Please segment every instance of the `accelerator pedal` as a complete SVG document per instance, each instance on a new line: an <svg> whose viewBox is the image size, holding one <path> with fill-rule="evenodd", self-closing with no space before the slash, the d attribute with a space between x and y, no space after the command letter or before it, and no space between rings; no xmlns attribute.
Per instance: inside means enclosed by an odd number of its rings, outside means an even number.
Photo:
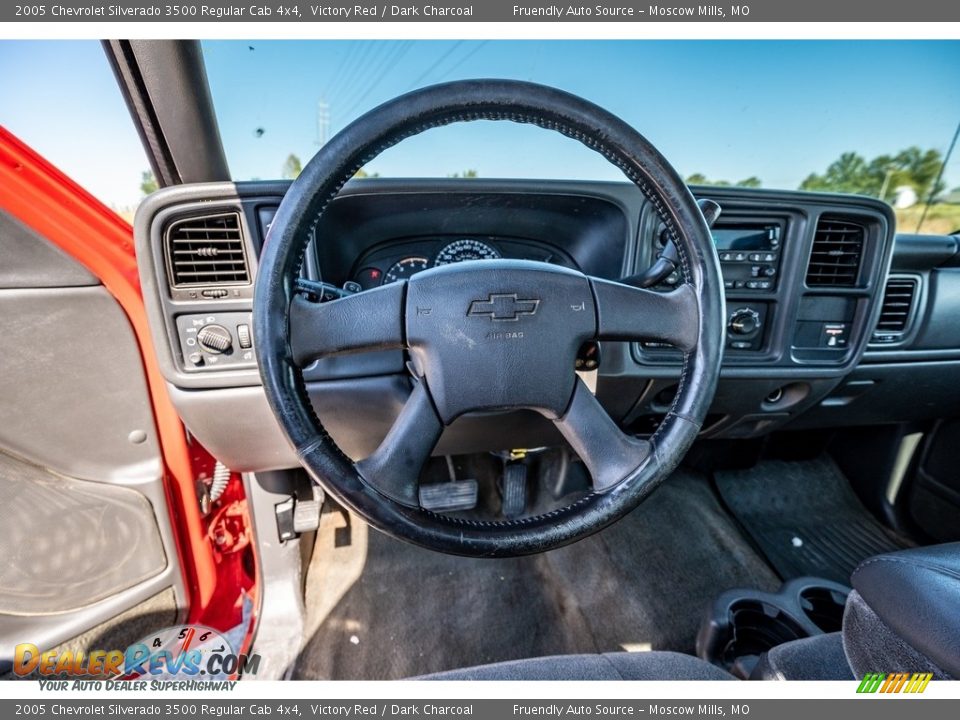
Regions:
<svg viewBox="0 0 960 720"><path fill-rule="evenodd" d="M419 489L419 501L422 508L436 512L446 512L470 510L476 507L478 495L478 482L473 479L462 480L421 485Z"/></svg>
<svg viewBox="0 0 960 720"><path fill-rule="evenodd" d="M525 512L527 501L527 465L521 462L507 463L504 467L501 490L502 494L502 511L504 516L509 519L519 518Z"/></svg>

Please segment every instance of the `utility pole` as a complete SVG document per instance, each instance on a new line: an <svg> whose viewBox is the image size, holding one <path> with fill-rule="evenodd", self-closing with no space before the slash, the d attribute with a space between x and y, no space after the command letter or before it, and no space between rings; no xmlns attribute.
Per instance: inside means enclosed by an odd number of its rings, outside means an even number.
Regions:
<svg viewBox="0 0 960 720"><path fill-rule="evenodd" d="M321 99L318 103L317 116L317 132L316 145L322 146L327 142L329 133L329 126L330 118L329 105Z"/></svg>

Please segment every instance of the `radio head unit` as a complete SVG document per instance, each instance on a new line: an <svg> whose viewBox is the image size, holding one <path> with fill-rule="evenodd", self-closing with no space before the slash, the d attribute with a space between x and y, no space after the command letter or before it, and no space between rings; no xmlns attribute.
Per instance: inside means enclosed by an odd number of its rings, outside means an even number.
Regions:
<svg viewBox="0 0 960 720"><path fill-rule="evenodd" d="M747 291L770 292L776 289L779 272L783 227L779 222L765 223L734 223L718 225L712 229L713 240L720 260L725 289Z"/></svg>

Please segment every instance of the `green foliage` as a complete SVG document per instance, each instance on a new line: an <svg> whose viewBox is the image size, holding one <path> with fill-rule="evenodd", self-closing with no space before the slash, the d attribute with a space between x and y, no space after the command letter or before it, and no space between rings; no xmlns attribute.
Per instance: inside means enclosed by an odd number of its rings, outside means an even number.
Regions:
<svg viewBox="0 0 960 720"><path fill-rule="evenodd" d="M294 180L302 173L302 164L300 159L296 154L290 153L284 163L281 176L285 179Z"/></svg>
<svg viewBox="0 0 960 720"><path fill-rule="evenodd" d="M761 187L762 183L758 177L752 176L734 183L724 180L711 180L701 173L694 173L686 178L686 183L692 185L707 185L724 187L728 187L732 185L737 187L756 188Z"/></svg>
<svg viewBox="0 0 960 720"><path fill-rule="evenodd" d="M143 172L142 171L140 189L145 196L149 195L159 189L157 181L153 172L148 170Z"/></svg>
<svg viewBox="0 0 960 720"><path fill-rule="evenodd" d="M353 177L357 179L370 178L375 178L379 177L379 173L368 173L365 168L361 168L355 173Z"/></svg>
<svg viewBox="0 0 960 720"><path fill-rule="evenodd" d="M457 173L449 174L448 177L453 178L474 179L479 177L478 171L474 169L467 169L461 173Z"/></svg>
<svg viewBox="0 0 960 720"><path fill-rule="evenodd" d="M934 186L943 161L941 153L935 149L926 150L913 146L893 155L881 155L869 160L854 152L844 153L828 167L823 174L812 173L801 183L800 190L807 190L862 194L886 200L891 199L896 189L904 186L912 188L920 198L925 199L932 194L936 196L944 190L943 181Z"/></svg>

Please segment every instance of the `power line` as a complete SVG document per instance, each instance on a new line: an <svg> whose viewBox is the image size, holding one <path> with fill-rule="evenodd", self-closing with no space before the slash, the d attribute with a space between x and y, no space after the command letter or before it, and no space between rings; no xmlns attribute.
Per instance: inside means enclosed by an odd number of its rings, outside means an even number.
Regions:
<svg viewBox="0 0 960 720"><path fill-rule="evenodd" d="M363 103L392 71L409 51L413 45L413 41L406 41L396 48L392 54L386 57L380 67L376 70L377 79L367 87L367 90L352 104L348 110L344 112L344 117L349 118L358 108L362 107Z"/></svg>
<svg viewBox="0 0 960 720"><path fill-rule="evenodd" d="M414 89L440 65L462 45L464 41L461 40L456 42L452 47L422 73L410 86L408 90Z"/></svg>
<svg viewBox="0 0 960 720"><path fill-rule="evenodd" d="M357 49L358 43L350 43L346 50L342 56L335 72L330 75L325 89L324 98L328 100L332 95L333 88L344 72L349 65L349 61L351 60Z"/></svg>
<svg viewBox="0 0 960 720"><path fill-rule="evenodd" d="M451 75L460 67L476 54L490 41L484 40L478 44L475 48L464 56L453 66L442 75L436 82L440 82L442 81Z"/></svg>
<svg viewBox="0 0 960 720"><path fill-rule="evenodd" d="M362 73L368 61L368 58L375 49L375 43L367 42L360 45L360 49L351 66L345 69L335 90L327 100L333 109L339 104L339 100L338 96L343 89L352 87L356 78Z"/></svg>
<svg viewBox="0 0 960 720"><path fill-rule="evenodd" d="M922 213L915 232L919 233L928 212L930 205L932 204L948 163L960 137L960 122L958 125L948 149L945 155L936 179L931 188L930 193Z"/></svg>
<svg viewBox="0 0 960 720"><path fill-rule="evenodd" d="M346 122L349 117L348 113L342 111L342 108L349 107L355 103L358 96L363 95L372 83L376 82L380 70L393 51L398 47L399 43L395 41L375 42L374 52L367 57L359 71L348 83L348 88L338 104L338 115L342 120L342 124Z"/></svg>

